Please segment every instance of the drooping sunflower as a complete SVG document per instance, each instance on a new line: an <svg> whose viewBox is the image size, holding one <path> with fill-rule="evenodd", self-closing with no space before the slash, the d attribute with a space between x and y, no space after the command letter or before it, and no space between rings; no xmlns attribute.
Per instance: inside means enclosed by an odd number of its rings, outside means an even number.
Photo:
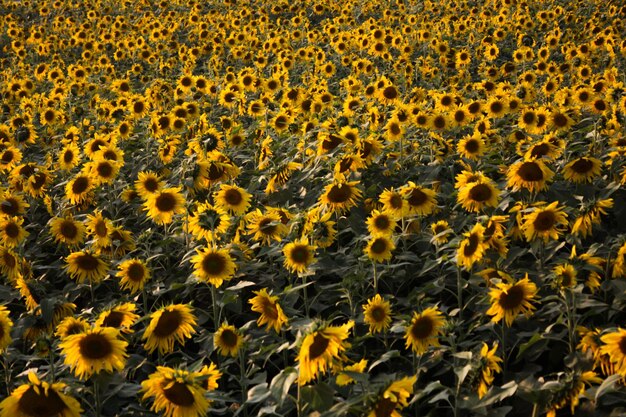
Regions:
<svg viewBox="0 0 626 417"><path fill-rule="evenodd" d="M55 335L62 339L72 335L83 333L90 329L90 325L88 321L82 318L78 317L71 316L67 316L58 324L55 331Z"/></svg>
<svg viewBox="0 0 626 417"><path fill-rule="evenodd" d="M11 334L11 330L13 326L13 323L9 317L10 311L4 306L0 306L0 354L10 345L12 341Z"/></svg>
<svg viewBox="0 0 626 417"><path fill-rule="evenodd" d="M223 282L232 279L237 268L237 266L230 256L228 249L224 248L219 248L211 246L201 251L196 249L197 254L192 257L191 261L194 265L194 274L201 280L206 281L216 287L221 286Z"/></svg>
<svg viewBox="0 0 626 417"><path fill-rule="evenodd" d="M577 273L576 269L572 264L568 263L564 263L556 266L552 271L554 275L555 279L555 285L559 288L572 288L576 286L577 282Z"/></svg>
<svg viewBox="0 0 626 417"><path fill-rule="evenodd" d="M55 382L51 384L47 382L39 380L35 372L28 373L29 382L21 385L10 393L12 394L4 399L0 404L0 417L40 417L44 416L57 417L79 417L83 411L78 401L72 397L64 393L66 389L67 385L60 382Z"/></svg>
<svg viewBox="0 0 626 417"><path fill-rule="evenodd" d="M70 246L78 245L84 241L85 233L85 227L82 223L77 221L76 222L71 215L67 217L54 217L50 222L50 231L55 240L55 241L64 243Z"/></svg>
<svg viewBox="0 0 626 417"><path fill-rule="evenodd" d="M500 373L502 370L500 364L503 360L496 355L498 347L497 341L490 350L486 343L483 342L480 353L479 365L477 371L477 393L480 399L486 394L493 382L496 373Z"/></svg>
<svg viewBox="0 0 626 417"><path fill-rule="evenodd" d="M367 303L362 305L364 317L364 322L369 325L369 332L373 334L382 332L387 330L391 323L391 309L389 301L384 300L378 293L373 298L369 299Z"/></svg>
<svg viewBox="0 0 626 417"><path fill-rule="evenodd" d="M548 405L548 411L545 417L556 417L558 410L569 405L571 415L575 415L575 409L579 403L579 398L585 394L586 385L599 384L602 382L602 378L598 377L595 372L591 371L579 372L581 371L571 371L560 376L555 388L550 402Z"/></svg>
<svg viewBox="0 0 626 417"><path fill-rule="evenodd" d="M149 195L144 204L144 210L148 212L148 216L156 223L161 225L170 224L173 220L173 216L177 214L181 214L186 211L185 204L185 197L179 192L181 191L180 187L173 187L169 188L165 188Z"/></svg>
<svg viewBox="0 0 626 417"><path fill-rule="evenodd" d="M464 209L471 212L481 212L485 207L489 207L493 208L497 207L500 191L492 180L486 177L485 179L470 183L460 188L457 197L457 202L461 204Z"/></svg>
<svg viewBox="0 0 626 417"><path fill-rule="evenodd" d="M413 394L414 386L417 380L417 375L410 377L405 377L399 380L392 382L382 393L377 400L367 417L402 417L398 410L408 406L409 402L409 397Z"/></svg>
<svg viewBox="0 0 626 417"><path fill-rule="evenodd" d="M383 262L391 259L392 255L392 251L395 249L395 245L392 239L387 236L383 235L379 235L371 238L363 252L368 256L368 258L375 262Z"/></svg>
<svg viewBox="0 0 626 417"><path fill-rule="evenodd" d="M314 254L316 247L311 245L306 237L304 237L293 242L286 244L283 249L283 253L285 257L284 266L290 271L294 273L305 273L310 264L311 264L315 261Z"/></svg>
<svg viewBox="0 0 626 417"><path fill-rule="evenodd" d="M135 314L136 306L134 303L129 302L120 304L110 309L103 311L98 317L94 323L94 327L109 327L118 329L123 333L132 333L131 328L139 318L139 315Z"/></svg>
<svg viewBox="0 0 626 417"><path fill-rule="evenodd" d="M464 234L465 238L461 242L457 252L457 264L464 267L468 271L474 264L482 259L487 248L487 246L484 241L484 236L485 228L480 223L476 223L470 232Z"/></svg>
<svg viewBox="0 0 626 417"><path fill-rule="evenodd" d="M219 191L214 193L214 198L217 206L235 215L244 215L250 206L251 195L247 191L240 187L226 184L222 184Z"/></svg>
<svg viewBox="0 0 626 417"><path fill-rule="evenodd" d="M129 259L124 261L118 266L119 270L116 274L116 277L120 278L120 287L125 290L129 290L132 295L142 290L145 284L151 278L151 272L145 263L145 262L139 259Z"/></svg>
<svg viewBox="0 0 626 417"><path fill-rule="evenodd" d="M452 231L449 226L448 222L445 220L440 220L430 225L431 230L433 234L431 241L431 243L436 243L434 244L440 245L448 242L448 236Z"/></svg>
<svg viewBox="0 0 626 417"><path fill-rule="evenodd" d="M437 205L436 192L433 190L419 186L418 186L410 180L406 185L402 187L399 191L407 202L406 214L424 216L431 214L435 210Z"/></svg>
<svg viewBox="0 0 626 417"><path fill-rule="evenodd" d="M590 182L601 173L602 163L599 159L592 157L580 157L566 164L563 169L563 175L566 180L576 183Z"/></svg>
<svg viewBox="0 0 626 417"><path fill-rule="evenodd" d="M537 291L536 285L526 276L524 278L514 283L499 283L489 291L491 305L486 314L492 316L492 321L498 324L503 318L507 326L511 326L516 317L521 313L528 317L530 316L535 308L532 303L536 297Z"/></svg>
<svg viewBox="0 0 626 417"><path fill-rule="evenodd" d="M83 283L86 279L91 283L97 283L106 277L108 270L108 266L106 262L102 260L99 256L88 251L78 251L70 254L66 259L66 269L70 276L78 281L78 283Z"/></svg>
<svg viewBox="0 0 626 417"><path fill-rule="evenodd" d="M208 242L212 242L218 239L220 235L226 233L231 225L231 217L223 208L206 203L197 205L195 210L189 218L188 224L185 229L197 239L203 239Z"/></svg>
<svg viewBox="0 0 626 417"><path fill-rule="evenodd" d="M319 375L324 373L329 369L333 369L341 363L341 354L350 346L346 341L349 335L349 331L353 326L355 322L350 321L342 326L323 326L305 336L301 344L297 360L299 363L299 372L298 381L299 385L304 385L314 379Z"/></svg>
<svg viewBox="0 0 626 417"><path fill-rule="evenodd" d="M397 224L396 218L390 213L386 211L373 210L368 218L366 222L369 233L375 236L380 235L390 236L393 232Z"/></svg>
<svg viewBox="0 0 626 417"><path fill-rule="evenodd" d="M243 345L243 337L238 329L234 326L226 323L222 323L215 333L214 336L214 345L220 355L225 356L237 357L239 355L239 351Z"/></svg>
<svg viewBox="0 0 626 417"><path fill-rule="evenodd" d="M254 291L255 296L248 301L251 306L251 310L262 315L257 320L257 324L259 327L267 323L267 332L272 327L277 334L285 323L287 323L288 319L278 301L279 297L274 295L269 294L266 288L264 288L259 291Z"/></svg>
<svg viewBox="0 0 626 417"><path fill-rule="evenodd" d="M201 370L196 373L196 374L200 380L200 385L205 389L209 391L216 390L219 386L218 381L222 374L214 363L210 363L210 365L204 365Z"/></svg>
<svg viewBox="0 0 626 417"><path fill-rule="evenodd" d="M407 327L405 336L406 342L406 348L410 348L418 355L425 353L430 346L440 346L438 337L442 332L445 321L441 312L437 307L429 307L420 313L414 312L411 322Z"/></svg>
<svg viewBox="0 0 626 417"><path fill-rule="evenodd" d="M615 366L615 371L626 378L626 329L618 328L617 331L611 332L601 336L600 340L605 344L600 347L600 353L608 355L611 363Z"/></svg>
<svg viewBox="0 0 626 417"><path fill-rule="evenodd" d="M171 353L174 349L174 343L177 342L184 345L186 338L190 338L195 331L194 327L197 323L191 307L185 304L173 304L162 308L150 314L151 320L142 337L142 340L147 340L143 347L151 354L154 350L158 349L161 354Z"/></svg>
<svg viewBox="0 0 626 417"><path fill-rule="evenodd" d="M302 235L308 235L312 240L313 245L320 248L326 248L330 246L334 243L337 231L335 227L336 222L331 220L333 213L329 211L324 214L320 207L316 207L308 212L305 224L302 231Z"/></svg>
<svg viewBox="0 0 626 417"><path fill-rule="evenodd" d="M198 373L194 373L184 370L158 366L157 371L153 373L145 380L141 382L143 395L142 400L146 400L151 397L154 398L151 410L158 413L162 413L166 417L202 417L206 416L211 402L204 396L207 389L202 386Z"/></svg>
<svg viewBox="0 0 626 417"><path fill-rule="evenodd" d="M288 234L289 230L286 225L282 223L280 215L277 213L263 213L258 209L245 215L248 222L247 226L249 233L253 234L253 239L260 242L265 245L269 245L272 241L272 240L280 242L284 236Z"/></svg>
<svg viewBox="0 0 626 417"><path fill-rule="evenodd" d="M69 335L63 339L59 345L65 358L64 363L69 366L76 376L81 379L86 379L102 371L110 372L123 370L127 355L126 350L128 343L119 338L119 330L109 327L101 328L92 328L82 333Z"/></svg>
<svg viewBox="0 0 626 417"><path fill-rule="evenodd" d="M334 212L338 212L343 213L356 205L362 194L361 190L357 187L358 181L352 181L336 180L332 183L327 185L324 192L320 197L320 202Z"/></svg>
<svg viewBox="0 0 626 417"><path fill-rule="evenodd" d="M366 359L362 359L362 360L351 365L344 367L340 373L336 376L336 382L338 386L345 386L349 384L356 383L356 381L349 375L345 373L346 371L356 373L364 373L368 362Z"/></svg>
<svg viewBox="0 0 626 417"><path fill-rule="evenodd" d="M531 161L519 161L510 166L507 172L507 187L511 188L514 191L524 188L532 192L540 191L546 188L548 182L552 180L554 174L541 160L533 160Z"/></svg>
<svg viewBox="0 0 626 417"><path fill-rule="evenodd" d="M531 241L537 238L547 242L550 240L557 240L568 224L567 219L567 214L563 211L563 207L558 207L559 202L555 201L544 207L537 207L531 212L527 214L523 217L524 222L521 227L521 229L527 241Z"/></svg>

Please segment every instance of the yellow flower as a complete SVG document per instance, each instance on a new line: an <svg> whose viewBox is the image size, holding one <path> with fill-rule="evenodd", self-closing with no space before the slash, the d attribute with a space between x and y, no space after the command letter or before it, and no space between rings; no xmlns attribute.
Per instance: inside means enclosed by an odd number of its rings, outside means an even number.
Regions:
<svg viewBox="0 0 626 417"><path fill-rule="evenodd" d="M286 225L282 223L280 215L277 213L269 213L263 214L258 208L256 210L247 214L246 219L248 223L247 227L250 233L253 233L253 239L259 241L265 245L269 245L272 240L280 242L284 236L288 234L289 230Z"/></svg>
<svg viewBox="0 0 626 417"><path fill-rule="evenodd" d="M494 379L494 374L502 371L500 364L503 360L495 354L498 348L498 343L495 342L491 350L486 343L483 343L480 352L479 381L477 391L479 398L481 398L486 394Z"/></svg>
<svg viewBox="0 0 626 417"><path fill-rule="evenodd" d="M215 247L208 247L201 251L196 249L197 254L192 257L191 261L194 265L194 274L200 279L207 282L216 287L221 286L223 282L232 279L237 267L230 255L228 249L219 249Z"/></svg>
<svg viewBox="0 0 626 417"><path fill-rule="evenodd" d="M367 417L379 417L383 416L388 417L401 417L401 414L397 410L408 406L409 401L408 400L413 393L415 383L417 379L417 375L410 377L405 377L399 380L392 382L383 392L377 400L373 408L370 412Z"/></svg>
<svg viewBox="0 0 626 417"><path fill-rule="evenodd" d="M212 242L218 239L222 235L226 233L231 225L231 220L230 216L223 208L212 205L208 203L204 203L197 206L193 214L189 216L188 225L185 226L187 231L193 235L197 239L203 239L208 242Z"/></svg>
<svg viewBox="0 0 626 417"><path fill-rule="evenodd" d="M299 385L304 385L314 379L320 374L325 373L328 369L332 369L340 365L341 361L341 354L350 346L346 341L350 330L353 326L355 322L350 321L342 326L332 326L328 325L314 331L306 335L302 342L297 359L299 363L299 374L298 381Z"/></svg>
<svg viewBox="0 0 626 417"><path fill-rule="evenodd" d="M416 354L420 355L426 352L429 346L439 346L438 336L442 333L442 329L445 323L442 313L437 307L429 307L420 313L414 312L411 322L407 327L405 336L406 342L406 348L411 347Z"/></svg>
<svg viewBox="0 0 626 417"><path fill-rule="evenodd" d="M536 238L540 238L547 243L550 239L557 240L562 232L564 227L568 226L567 219L567 214L563 211L563 207L558 207L558 201L555 201L545 207L537 207L530 213L526 214L523 218L524 222L521 227L521 229L527 241L531 241Z"/></svg>
<svg viewBox="0 0 626 417"><path fill-rule="evenodd" d="M355 186L359 183L356 181L349 182L341 180L337 180L330 184L326 185L324 193L320 197L320 202L334 212L338 212L343 213L356 205L362 194L361 190Z"/></svg>
<svg viewBox="0 0 626 417"><path fill-rule="evenodd" d="M615 367L615 371L626 378L626 329L618 328L617 331L605 334L599 339L605 344L600 347L600 352L609 356L611 362Z"/></svg>
<svg viewBox="0 0 626 417"><path fill-rule="evenodd" d="M515 283L497 283L495 288L491 288L489 294L491 301L491 307L487 310L486 314L492 316L492 321L497 323L504 319L507 326L511 326L515 318L521 313L528 317L530 316L535 308L531 303L537 295L537 286L526 277Z"/></svg>
<svg viewBox="0 0 626 417"><path fill-rule="evenodd" d="M369 325L369 333L378 333L382 331L386 331L389 327L391 323L391 312L390 303L386 301L377 293L373 298L369 299L367 303L362 305L365 323Z"/></svg>
<svg viewBox="0 0 626 417"><path fill-rule="evenodd" d="M496 208L498 206L498 202L500 191L492 180L485 177L486 178L468 184L460 188L457 197L457 202L461 204L464 209L471 212L480 212L486 207Z"/></svg>
<svg viewBox="0 0 626 417"><path fill-rule="evenodd" d="M283 253L285 257L284 265L290 272L297 273L305 273L310 264L311 264L315 261L314 254L316 247L308 244L308 238L302 238L286 244L283 249Z"/></svg>
<svg viewBox="0 0 626 417"><path fill-rule="evenodd" d="M196 326L196 318L191 307L185 304L174 304L163 307L150 315L151 320L142 337L142 340L147 340L144 347L150 354L157 348L161 354L170 353L174 351L174 343L177 342L184 345L185 339L190 338L195 331L193 326Z"/></svg>
<svg viewBox="0 0 626 417"><path fill-rule="evenodd" d="M50 383L39 380L35 372L30 372L28 375L29 383L21 385L10 393L12 394L0 403L0 417L40 417L44 416L67 417L79 417L83 411L78 401L72 397L64 393L67 385L60 382Z"/></svg>
<svg viewBox="0 0 626 417"><path fill-rule="evenodd" d="M86 251L78 251L70 254L66 259L66 269L72 278L76 279L78 283L83 283L86 279L91 283L97 283L104 279L108 272L108 265L96 255Z"/></svg>
<svg viewBox="0 0 626 417"><path fill-rule="evenodd" d="M227 323L223 323L215 333L213 338L215 347L218 351L220 355L225 356L237 357L241 348L243 345L243 338L239 331L232 325L228 325Z"/></svg>
<svg viewBox="0 0 626 417"><path fill-rule="evenodd" d="M469 233L465 233L466 238L462 240L457 251L457 264L464 267L468 271L474 264L482 259L487 246L484 242L484 234L485 228L478 222Z"/></svg>
<svg viewBox="0 0 626 417"><path fill-rule="evenodd" d="M139 315L135 314L136 306L134 303L124 303L104 311L99 315L94 324L95 327L108 327L115 328L124 333L130 333L134 332L130 328L132 327L139 317Z"/></svg>
<svg viewBox="0 0 626 417"><path fill-rule="evenodd" d="M177 369L173 369L168 367L158 366L157 371L149 375L148 379L141 383L144 394L142 399L154 398L151 410L167 417L202 417L206 416L210 405L210 401L204 397L207 389L203 387L202 383L199 379L200 373L193 372Z"/></svg>
<svg viewBox="0 0 626 417"><path fill-rule="evenodd" d="M519 161L510 166L507 172L507 187L512 189L514 191L524 188L532 192L540 191L546 188L548 182L552 180L554 173L542 162L538 160L531 161Z"/></svg>
<svg viewBox="0 0 626 417"><path fill-rule="evenodd" d="M13 326L13 323L9 317L10 311L4 306L0 306L0 354L10 345L12 341L11 334L11 330Z"/></svg>
<svg viewBox="0 0 626 417"><path fill-rule="evenodd" d="M376 262L383 262L391 259L392 255L392 251L395 249L395 245L393 241L388 237L383 235L379 235L374 237L370 239L364 251L368 258Z"/></svg>
<svg viewBox="0 0 626 417"><path fill-rule="evenodd" d="M86 379L102 371L110 372L123 370L127 356L126 349L128 343L118 338L120 332L116 329L108 327L104 328L92 328L83 333L66 336L59 345L65 358L64 363L69 366L78 378L82 379Z"/></svg>
<svg viewBox="0 0 626 417"><path fill-rule="evenodd" d="M273 328L278 333L284 324L286 324L288 320L281 307L278 301L278 296L274 296L269 294L266 288L264 288L259 291L254 291L255 297L251 298L248 302L252 305L251 310L262 315L257 319L257 325L260 326L267 324L267 330Z"/></svg>
<svg viewBox="0 0 626 417"><path fill-rule="evenodd" d="M390 236L395 229L397 222L396 218L389 212L385 211L373 210L368 218L366 222L369 233L375 236L380 235Z"/></svg>
<svg viewBox="0 0 626 417"><path fill-rule="evenodd" d="M54 217L50 222L50 231L55 240L55 241L64 243L71 246L80 244L84 241L85 231L85 226L80 222L74 220L72 216L66 217Z"/></svg>
<svg viewBox="0 0 626 417"><path fill-rule="evenodd" d="M174 187L172 188L166 188L149 195L148 196L144 205L144 210L148 212L148 216L157 224L163 225L171 223L174 215L185 213L185 200L182 194L180 194L180 187Z"/></svg>
<svg viewBox="0 0 626 417"><path fill-rule="evenodd" d="M407 185L403 186L399 191L407 202L406 214L425 216L431 214L435 209L437 204L436 195L436 191L419 186L418 186L410 180Z"/></svg>
<svg viewBox="0 0 626 417"><path fill-rule="evenodd" d="M368 362L366 359L362 359L362 360L358 362L343 368L342 372L339 373L336 378L336 382L338 386L344 386L356 382L354 379L344 372L347 371L357 373L364 373Z"/></svg>
<svg viewBox="0 0 626 417"><path fill-rule="evenodd" d="M68 336L83 333L89 330L90 326L88 321L82 318L77 318L72 316L68 316L63 319L56 327L55 335L63 339Z"/></svg>
<svg viewBox="0 0 626 417"><path fill-rule="evenodd" d="M590 182L601 173L602 163L599 159L591 157L581 157L567 163L563 169L563 175L566 180L576 183Z"/></svg>
<svg viewBox="0 0 626 417"><path fill-rule="evenodd" d="M126 290L130 290L131 294L134 294L142 290L145 284L151 278L151 272L142 260L138 259L129 259L124 261L118 266L119 270L116 275L116 277L120 278L120 287Z"/></svg>
<svg viewBox="0 0 626 417"><path fill-rule="evenodd" d="M222 184L219 191L214 193L214 198L217 206L235 215L242 215L247 211L250 206L250 200L252 196L247 191L240 187L224 184Z"/></svg>

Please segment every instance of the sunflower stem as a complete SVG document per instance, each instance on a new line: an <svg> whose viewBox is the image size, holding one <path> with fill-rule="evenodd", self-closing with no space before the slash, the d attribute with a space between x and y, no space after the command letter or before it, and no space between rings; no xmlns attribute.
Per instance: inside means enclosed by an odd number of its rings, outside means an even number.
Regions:
<svg viewBox="0 0 626 417"><path fill-rule="evenodd" d="M374 261L372 262L373 266L373 276L374 290L374 294L378 294L378 282L377 269L376 262Z"/></svg>
<svg viewBox="0 0 626 417"><path fill-rule="evenodd" d="M54 355L54 351L50 345L49 350L49 357L50 377L50 383L54 383L55 377L55 372Z"/></svg>
<svg viewBox="0 0 626 417"><path fill-rule="evenodd" d="M303 276L303 299L305 307L305 312L307 317L310 317L310 312L309 307L307 290L306 281L306 276Z"/></svg>
<svg viewBox="0 0 626 417"><path fill-rule="evenodd" d="M566 289L565 295L566 309L568 323L568 327L569 345L570 353L574 352L576 347L575 344L575 331L576 325L575 320L576 304L575 293L570 289Z"/></svg>
<svg viewBox="0 0 626 417"><path fill-rule="evenodd" d="M502 357L502 370L503 382L506 382L507 372L508 359L506 347L506 330L504 321L503 321L500 326L501 330L501 335Z"/></svg>
<svg viewBox="0 0 626 417"><path fill-rule="evenodd" d="M241 395L241 407L244 408L243 411L244 416L248 416L247 409L245 406L247 394L247 388L246 373L244 353L242 349L239 353L239 363L240 367L241 387L242 390Z"/></svg>
<svg viewBox="0 0 626 417"><path fill-rule="evenodd" d="M218 326L219 321L217 309L217 300L216 289L214 285L208 284L210 285L212 300L212 307L214 327L214 331L217 331L219 324Z"/></svg>
<svg viewBox="0 0 626 417"><path fill-rule="evenodd" d="M461 270L460 266L457 266L457 297L459 312L459 318L461 318L464 306L463 306L462 285L462 277Z"/></svg>
<svg viewBox="0 0 626 417"><path fill-rule="evenodd" d="M101 417L101 411L102 407L100 393L100 382L98 377L97 374L94 380L93 385L95 404L95 409L96 417Z"/></svg>

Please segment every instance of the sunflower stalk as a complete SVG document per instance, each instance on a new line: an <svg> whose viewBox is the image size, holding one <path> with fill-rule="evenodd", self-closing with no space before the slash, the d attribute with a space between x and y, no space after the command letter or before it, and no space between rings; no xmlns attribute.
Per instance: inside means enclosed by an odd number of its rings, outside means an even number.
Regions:
<svg viewBox="0 0 626 417"><path fill-rule="evenodd" d="M244 351L242 349L239 353L239 365L240 369L241 387L242 391L241 392L241 407L243 408L243 412L244 416L248 416L248 411L246 407L247 387L246 372L246 368Z"/></svg>
<svg viewBox="0 0 626 417"><path fill-rule="evenodd" d="M378 294L378 279L376 262L374 261L372 262L373 268L373 277L374 293L377 294Z"/></svg>

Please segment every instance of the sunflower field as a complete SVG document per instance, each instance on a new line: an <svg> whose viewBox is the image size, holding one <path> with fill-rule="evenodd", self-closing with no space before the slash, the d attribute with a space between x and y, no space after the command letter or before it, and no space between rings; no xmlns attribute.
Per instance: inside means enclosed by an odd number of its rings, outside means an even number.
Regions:
<svg viewBox="0 0 626 417"><path fill-rule="evenodd" d="M59 417L352 416L375 417L428 416L626 416L626 5L621 0L346 1L314 0L0 0L0 417Z"/></svg>

